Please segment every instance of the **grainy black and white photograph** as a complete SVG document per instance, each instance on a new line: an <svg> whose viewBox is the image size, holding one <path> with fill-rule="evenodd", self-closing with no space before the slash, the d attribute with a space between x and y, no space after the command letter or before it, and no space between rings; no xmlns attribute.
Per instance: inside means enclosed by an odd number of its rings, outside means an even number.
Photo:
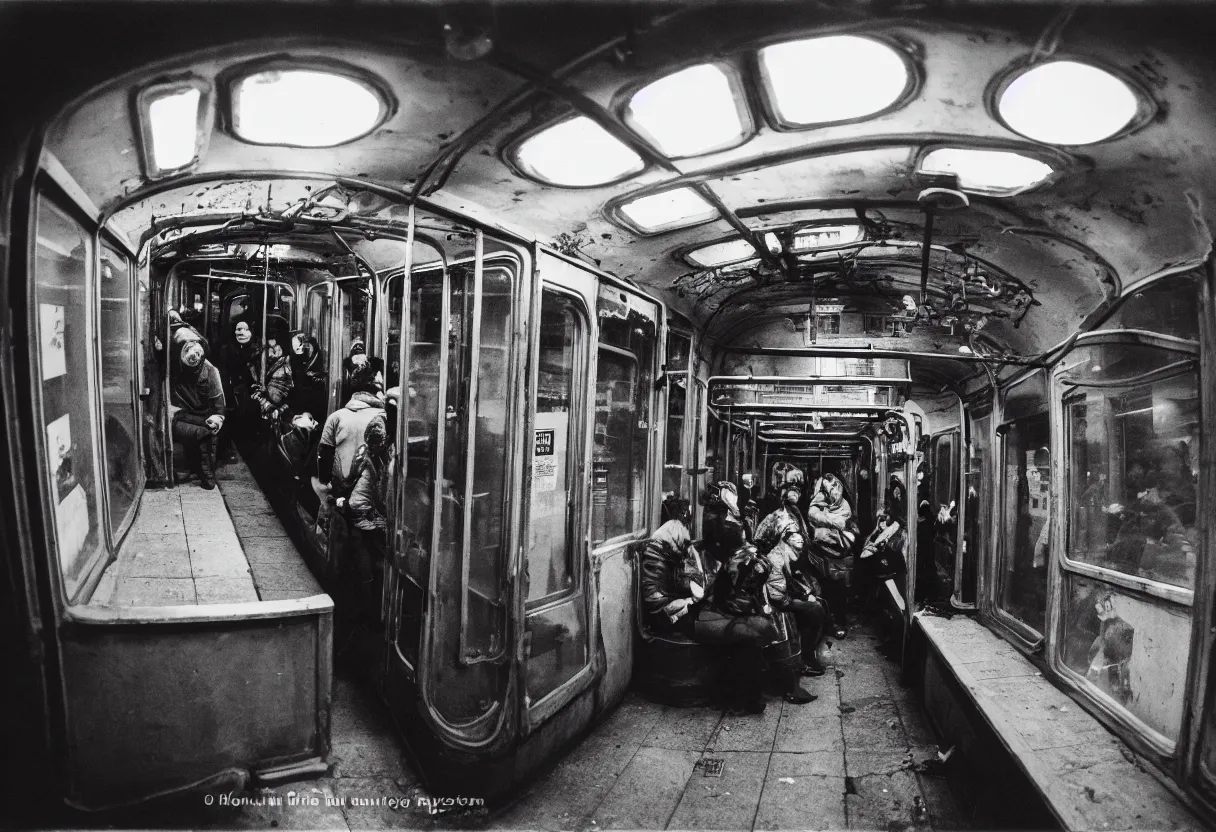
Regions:
<svg viewBox="0 0 1216 832"><path fill-rule="evenodd" d="M544 830L1191 832L1216 826L1216 2L1167 0L0 0L0 698L0 828L18 830Z"/></svg>

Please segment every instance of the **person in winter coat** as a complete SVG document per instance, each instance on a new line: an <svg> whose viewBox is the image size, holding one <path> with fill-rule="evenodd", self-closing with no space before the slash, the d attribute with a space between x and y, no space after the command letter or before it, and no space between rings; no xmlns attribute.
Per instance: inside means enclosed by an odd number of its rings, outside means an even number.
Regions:
<svg viewBox="0 0 1216 832"><path fill-rule="evenodd" d="M251 389L251 401L262 419L273 424L278 422L286 410L289 395L293 387L291 364L285 345L286 339L282 333L275 332L269 335L266 340L267 369L264 383L254 385Z"/></svg>
<svg viewBox="0 0 1216 832"><path fill-rule="evenodd" d="M858 531L843 483L834 474L828 473L821 478L813 496L808 514L808 523L812 531L810 561L818 558L817 567L821 579L835 638L842 639L847 635L846 610L851 569L847 566Z"/></svg>
<svg viewBox="0 0 1216 832"><path fill-rule="evenodd" d="M371 363L376 371L383 373L383 360L377 357L367 357L365 342L361 339L355 338L352 343L347 356L342 363L343 379L341 389L341 400L346 400L353 392L350 387L350 379L356 368L366 363Z"/></svg>
<svg viewBox="0 0 1216 832"><path fill-rule="evenodd" d="M291 334L289 356L291 371L292 387L287 397L287 410L292 416L308 413L319 422L327 410L327 380L324 359L317 339L299 330Z"/></svg>
<svg viewBox="0 0 1216 832"><path fill-rule="evenodd" d="M822 640L827 613L822 603L815 595L816 589L795 566L804 545L799 531L788 525L782 537L766 554L770 565L770 573L767 583L767 596L776 612L788 612L794 615L800 633L803 668L801 674L805 676L822 676L826 670L815 653Z"/></svg>
<svg viewBox="0 0 1216 832"><path fill-rule="evenodd" d="M792 528L798 532L804 542L808 537L808 526L798 506L801 499L803 486L800 471L793 469L787 473L787 480L779 490L777 507L770 512L760 523L755 534L755 541L758 549L765 554L781 540L786 537L788 529Z"/></svg>
<svg viewBox="0 0 1216 832"><path fill-rule="evenodd" d="M739 509L735 487L732 483L723 481L715 484L708 489L705 502L706 512L704 519L705 529L704 540L706 551L718 564L726 564L734 553L751 539L750 530L744 522Z"/></svg>
<svg viewBox="0 0 1216 832"><path fill-rule="evenodd" d="M756 714L765 710L759 677L765 664L760 650L776 638L776 631L771 621L762 615L730 615L715 609L706 598L711 581L692 542L687 525L688 513L686 502L678 508L671 507L675 499L669 501L668 514L673 516L650 536L641 555L641 586L644 615L649 627L657 633L676 633L699 643L718 644L734 648L731 658L735 671L728 676L727 700L732 708Z"/></svg>
<svg viewBox="0 0 1216 832"><path fill-rule="evenodd" d="M235 440L244 438L249 432L249 417L255 406L252 401L253 390L260 377L261 366L261 346L250 323L243 319L237 319L233 325L232 337L225 346L222 355L223 361L222 373L228 413L219 439L219 458L234 461L235 456L232 446Z"/></svg>
<svg viewBox="0 0 1216 832"><path fill-rule="evenodd" d="M224 424L225 397L219 372L205 357L205 343L201 337L191 338L184 334L175 340L180 346L170 370L170 408L173 438L184 445L188 459L197 474L201 486L205 489L214 489L216 484L214 478L216 437Z"/></svg>
<svg viewBox="0 0 1216 832"><path fill-rule="evenodd" d="M365 431L363 447L357 455L359 475L348 501L349 515L364 544L354 550L357 575L363 589L365 603L371 609L378 608L381 592L386 546L387 512L390 444L385 415L372 416Z"/></svg>
<svg viewBox="0 0 1216 832"><path fill-rule="evenodd" d="M378 392L383 381L370 365L365 365L352 375L351 384L353 394L344 407L329 415L323 428L318 449L318 468L313 487L318 493L336 499L349 496L360 473L354 466L357 452L362 445L368 425L375 418L384 419L384 401Z"/></svg>

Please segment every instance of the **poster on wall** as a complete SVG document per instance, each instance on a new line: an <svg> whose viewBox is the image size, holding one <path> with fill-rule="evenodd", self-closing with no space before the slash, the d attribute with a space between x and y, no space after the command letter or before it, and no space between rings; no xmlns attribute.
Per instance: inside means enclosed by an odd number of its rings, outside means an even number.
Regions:
<svg viewBox="0 0 1216 832"><path fill-rule="evenodd" d="M48 457L51 469L56 501L63 501L78 483L77 478L73 470L71 429L69 414L64 414L48 424L46 428Z"/></svg>
<svg viewBox="0 0 1216 832"><path fill-rule="evenodd" d="M547 492L557 490L557 459L555 453L555 430L551 428L535 430L534 445L533 486L534 492Z"/></svg>
<svg viewBox="0 0 1216 832"><path fill-rule="evenodd" d="M39 307L40 317L40 350L43 381L66 375L65 324L65 307L58 305L42 303Z"/></svg>

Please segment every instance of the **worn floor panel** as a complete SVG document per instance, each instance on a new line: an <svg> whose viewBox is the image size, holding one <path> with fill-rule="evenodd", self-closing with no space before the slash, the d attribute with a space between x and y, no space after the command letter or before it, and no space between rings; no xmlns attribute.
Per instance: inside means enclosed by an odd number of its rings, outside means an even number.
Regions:
<svg viewBox="0 0 1216 832"><path fill-rule="evenodd" d="M829 652L834 666L825 677L803 681L820 699L801 707L772 698L763 716L730 716L711 708L669 708L632 695L568 755L503 808L431 813L381 704L372 693L344 678L336 681L332 730L331 774L323 779L243 795L253 805L201 808L188 823L216 828L346 829L726 829L733 830L840 829L931 830L965 827L944 778L933 775L938 752L920 706L898 683L896 667L879 653L873 633L860 626ZM720 776L705 776L715 760L722 761Z"/></svg>
<svg viewBox="0 0 1216 832"><path fill-rule="evenodd" d="M244 461L224 465L217 474L219 489L205 490L193 482L166 489L151 489L145 492L136 518L115 562L107 570L89 603L94 605L151 606L211 604L307 597L322 591L252 477Z"/></svg>

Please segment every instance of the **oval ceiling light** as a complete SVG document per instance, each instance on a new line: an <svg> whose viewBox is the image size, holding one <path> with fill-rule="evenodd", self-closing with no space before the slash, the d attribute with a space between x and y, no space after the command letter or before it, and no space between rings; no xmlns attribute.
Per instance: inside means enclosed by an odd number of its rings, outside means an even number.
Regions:
<svg viewBox="0 0 1216 832"><path fill-rule="evenodd" d="M715 219L719 216L718 211L694 190L687 187L682 187L638 198L621 204L617 210L631 225L644 234L650 234L673 229L691 226Z"/></svg>
<svg viewBox="0 0 1216 832"><path fill-rule="evenodd" d="M923 156L918 168L918 173L955 175L962 190L998 196L1007 196L1021 192L1043 181L1053 173L1053 168L1041 160L1011 151L953 147L935 148Z"/></svg>
<svg viewBox="0 0 1216 832"><path fill-rule="evenodd" d="M796 253L811 251L818 249L851 244L863 240L864 232L862 226L855 224L828 226L814 226L798 229L794 235L791 250Z"/></svg>
<svg viewBox="0 0 1216 832"><path fill-rule="evenodd" d="M743 142L751 131L750 117L727 73L718 65L702 64L679 71L650 84L633 95L624 114L625 122L670 158L690 157L735 146Z"/></svg>
<svg viewBox="0 0 1216 832"><path fill-rule="evenodd" d="M760 74L773 112L785 127L798 127L858 119L876 114L894 105L907 91L911 77L906 59L891 46L874 39L850 35L839 35L787 42L766 47L759 51Z"/></svg>
<svg viewBox="0 0 1216 832"><path fill-rule="evenodd" d="M1120 132L1132 121L1139 109L1139 98L1125 82L1108 72L1088 64L1063 60L1036 65L1016 77L1001 92L997 107L1000 117L1010 129L1033 140L1060 145L1084 145L1104 140Z"/></svg>
<svg viewBox="0 0 1216 832"><path fill-rule="evenodd" d="M525 139L514 152L514 160L520 169L533 178L548 184L569 187L588 187L612 183L642 171L646 165L640 156L594 121L586 116L577 116L546 128Z"/></svg>
<svg viewBox="0 0 1216 832"><path fill-rule="evenodd" d="M238 79L231 88L233 131L241 140L255 144L303 147L330 147L346 143L369 133L388 116L387 103L379 92L368 84L349 76L316 70L275 69L257 72Z"/></svg>
<svg viewBox="0 0 1216 832"><path fill-rule="evenodd" d="M745 239L735 239L704 246L687 252L685 257L691 264L704 268L712 268L755 258L757 250Z"/></svg>

